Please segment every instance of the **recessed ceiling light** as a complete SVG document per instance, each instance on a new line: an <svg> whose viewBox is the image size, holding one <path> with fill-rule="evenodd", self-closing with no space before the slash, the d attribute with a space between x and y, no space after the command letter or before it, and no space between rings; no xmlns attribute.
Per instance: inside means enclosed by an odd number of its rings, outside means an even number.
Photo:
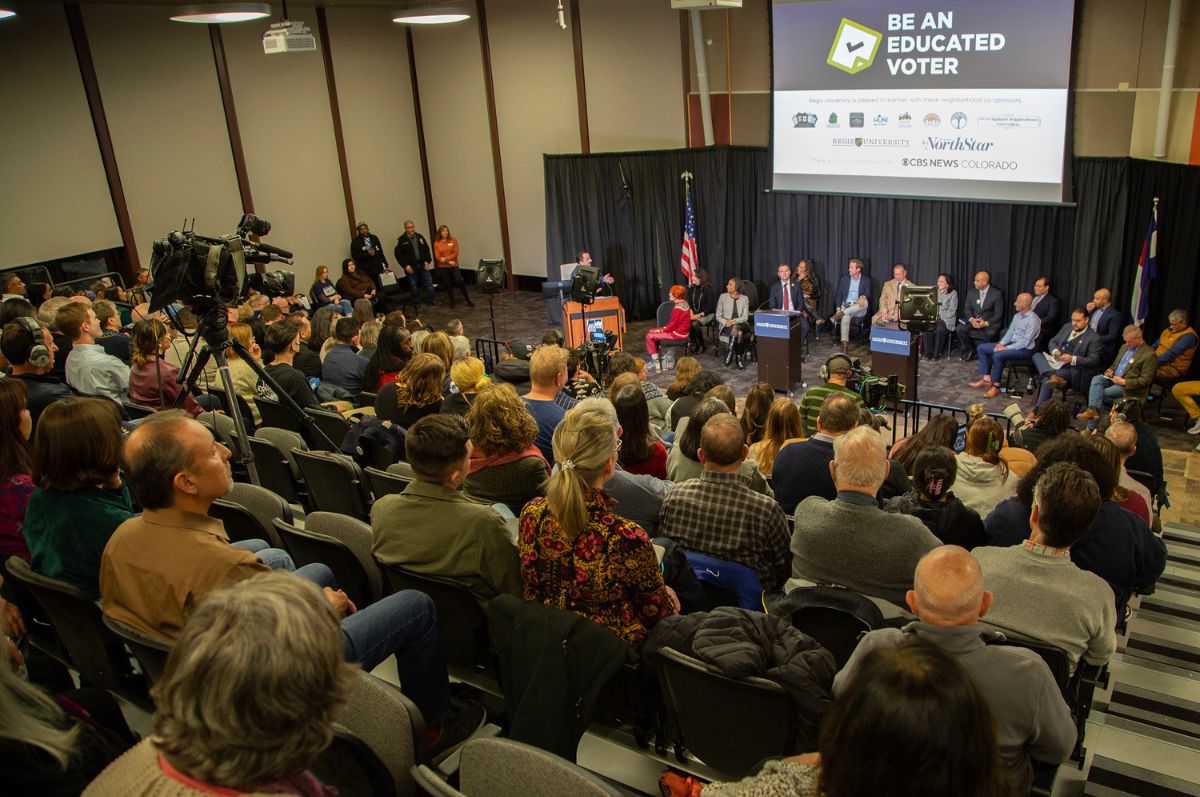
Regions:
<svg viewBox="0 0 1200 797"><path fill-rule="evenodd" d="M16 11L8 8L0 8L0 20L5 19L16 16Z"/></svg>
<svg viewBox="0 0 1200 797"><path fill-rule="evenodd" d="M405 10L397 13L393 19L395 23L416 24L445 24L462 21L470 18L470 15L465 7L440 5L425 8Z"/></svg>
<svg viewBox="0 0 1200 797"><path fill-rule="evenodd" d="M241 22L264 18L270 16L270 3L240 2L229 2L227 3L206 3L176 8L170 18L173 21L204 24L223 24Z"/></svg>

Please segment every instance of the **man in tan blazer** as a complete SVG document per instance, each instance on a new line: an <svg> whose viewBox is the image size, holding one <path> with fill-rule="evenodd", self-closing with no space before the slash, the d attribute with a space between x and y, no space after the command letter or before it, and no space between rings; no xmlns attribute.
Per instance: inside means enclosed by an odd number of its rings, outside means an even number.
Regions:
<svg viewBox="0 0 1200 797"><path fill-rule="evenodd" d="M893 279L886 281L883 285L877 311L872 318L872 323L887 322L895 322L899 320L900 285L912 285L913 283L907 279L907 267L902 264L896 264L893 268Z"/></svg>

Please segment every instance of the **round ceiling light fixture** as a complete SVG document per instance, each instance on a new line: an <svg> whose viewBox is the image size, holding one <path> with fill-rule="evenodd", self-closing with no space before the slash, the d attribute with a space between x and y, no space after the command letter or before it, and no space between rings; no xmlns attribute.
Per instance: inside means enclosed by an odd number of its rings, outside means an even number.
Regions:
<svg viewBox="0 0 1200 797"><path fill-rule="evenodd" d="M170 18L172 21L202 24L225 24L249 21L269 17L271 12L270 3L244 2L228 2L226 3L205 3L180 7L175 9Z"/></svg>
<svg viewBox="0 0 1200 797"><path fill-rule="evenodd" d="M16 11L10 8L0 7L0 20L11 18L16 16Z"/></svg>
<svg viewBox="0 0 1200 797"><path fill-rule="evenodd" d="M453 5L440 5L414 9L397 12L393 19L395 23L428 25L445 24L463 21L470 18L470 14L465 7Z"/></svg>

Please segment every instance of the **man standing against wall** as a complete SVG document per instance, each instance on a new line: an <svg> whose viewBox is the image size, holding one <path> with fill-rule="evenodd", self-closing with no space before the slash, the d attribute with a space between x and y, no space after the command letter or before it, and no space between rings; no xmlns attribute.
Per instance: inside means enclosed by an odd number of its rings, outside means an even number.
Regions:
<svg viewBox="0 0 1200 797"><path fill-rule="evenodd" d="M379 238L370 232L367 223L359 221L357 228L357 235L351 242L351 255L355 262L358 270L369 276L375 282L377 290L381 288L380 274L389 268Z"/></svg>
<svg viewBox="0 0 1200 797"><path fill-rule="evenodd" d="M408 277L414 304L419 304L420 290L424 286L428 297L428 302L431 306L437 304L431 275L432 259L430 248L424 236L416 232L414 222L408 219L404 224L404 233L399 237L394 251L398 264L403 267Z"/></svg>

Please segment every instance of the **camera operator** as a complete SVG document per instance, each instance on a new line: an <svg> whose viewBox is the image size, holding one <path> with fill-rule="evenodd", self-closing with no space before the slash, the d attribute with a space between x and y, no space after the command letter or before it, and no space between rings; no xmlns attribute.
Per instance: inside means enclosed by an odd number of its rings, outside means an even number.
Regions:
<svg viewBox="0 0 1200 797"><path fill-rule="evenodd" d="M847 384L854 366L853 362L846 354L836 353L830 356L819 372L826 383L809 387L806 391L800 403L800 410L807 437L816 434L817 428L816 424L822 404L829 395L839 393L847 395L861 409L866 407L859 394L849 388Z"/></svg>

